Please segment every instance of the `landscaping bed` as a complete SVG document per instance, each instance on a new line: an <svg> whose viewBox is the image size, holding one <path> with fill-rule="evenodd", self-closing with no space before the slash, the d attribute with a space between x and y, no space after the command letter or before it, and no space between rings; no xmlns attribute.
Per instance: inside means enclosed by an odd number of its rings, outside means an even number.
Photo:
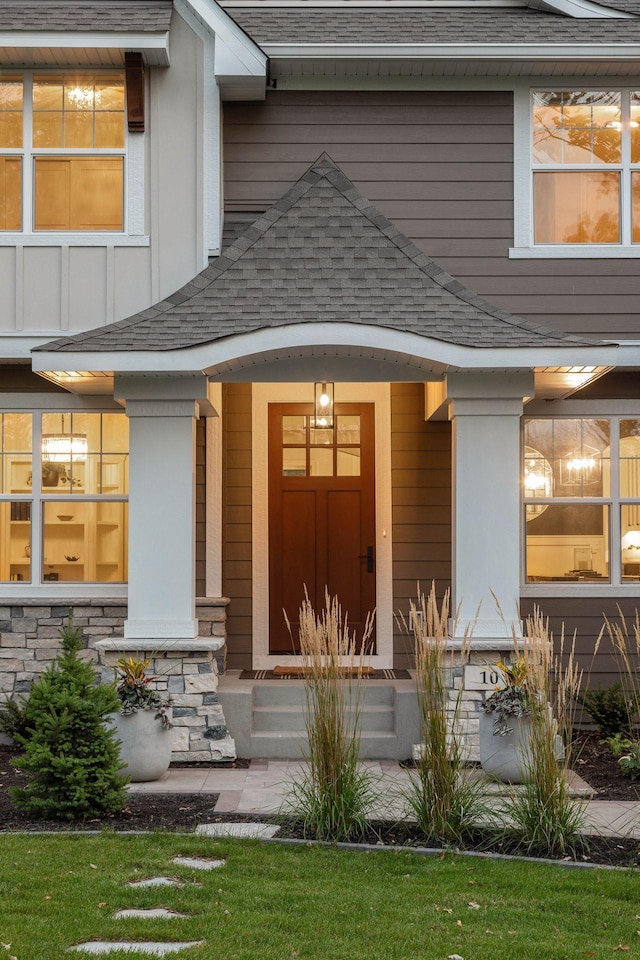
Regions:
<svg viewBox="0 0 640 960"><path fill-rule="evenodd" d="M14 749L0 744L0 830L23 830L27 831L50 830L99 830L103 829L122 830L155 830L159 829L187 831L194 829L201 822L211 820L217 798L216 794L161 795L145 794L130 795L124 809L116 814L107 814L71 824L67 821L53 820L35 820L15 807L8 792L11 786L25 785L26 775L12 767L11 758L18 755Z"/></svg>
<svg viewBox="0 0 640 960"><path fill-rule="evenodd" d="M11 831L72 830L144 830L192 831L200 822L243 821L257 819L274 819L281 825L280 838L304 839L301 830L288 818L253 818L249 816L214 814L217 794L182 794L178 795L134 794L128 798L126 807L118 814L109 814L70 824L64 821L35 820L15 808L8 791L10 786L23 784L26 776L11 765L11 757L16 755L15 749L0 745L0 830ZM596 799L638 801L640 797L640 785L623 777L617 760L595 734L581 734L575 766L580 775L596 790ZM578 862L640 867L640 845L639 841L614 838L589 838L588 848L578 854ZM368 843L401 846L434 846L433 842L428 842L411 823L372 822L364 841ZM465 848L504 854L521 854L513 840L506 836L497 839L479 830L465 836ZM240 760L235 765L246 767L249 762ZM217 763L197 766L223 766ZM179 764L183 768L191 765Z"/></svg>

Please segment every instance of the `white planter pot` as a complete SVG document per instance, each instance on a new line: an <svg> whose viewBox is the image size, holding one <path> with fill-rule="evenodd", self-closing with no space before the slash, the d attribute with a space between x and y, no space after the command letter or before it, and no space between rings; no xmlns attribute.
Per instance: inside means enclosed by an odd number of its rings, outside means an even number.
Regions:
<svg viewBox="0 0 640 960"><path fill-rule="evenodd" d="M130 778L132 782L141 782L159 779L169 768L172 749L172 729L164 728L160 720L155 718L155 710L139 710L131 715L112 714L112 723L116 731L116 735L120 742L120 755L126 766L122 772Z"/></svg>
<svg viewBox="0 0 640 960"><path fill-rule="evenodd" d="M479 744L481 765L484 771L493 778L507 783L524 783L527 778L527 757L530 751L531 731L531 720L527 717L509 717L507 722L512 731L502 736L494 735L495 713L486 714L482 709L479 718Z"/></svg>

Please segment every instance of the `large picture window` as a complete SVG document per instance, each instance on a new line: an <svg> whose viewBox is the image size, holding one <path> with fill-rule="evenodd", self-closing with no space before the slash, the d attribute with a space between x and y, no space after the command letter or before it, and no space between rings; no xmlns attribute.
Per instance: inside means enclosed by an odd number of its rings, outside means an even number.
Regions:
<svg viewBox="0 0 640 960"><path fill-rule="evenodd" d="M96 232L122 232L124 228L125 98L124 75L120 73L43 73L27 71L22 76L0 76L0 230L35 232L89 231Z"/></svg>
<svg viewBox="0 0 640 960"><path fill-rule="evenodd" d="M619 418L599 419L540 418L524 420L522 468L525 534L525 577L527 582L558 582L577 581L621 583L640 580L640 419Z"/></svg>
<svg viewBox="0 0 640 960"><path fill-rule="evenodd" d="M15 582L44 583L121 583L127 581L128 521L128 420L123 413L7 413L0 414L0 583Z"/></svg>
<svg viewBox="0 0 640 960"><path fill-rule="evenodd" d="M640 91L619 90L537 91L532 93L531 114L531 151L533 171L533 237L535 245L602 244L624 246L640 242Z"/></svg>

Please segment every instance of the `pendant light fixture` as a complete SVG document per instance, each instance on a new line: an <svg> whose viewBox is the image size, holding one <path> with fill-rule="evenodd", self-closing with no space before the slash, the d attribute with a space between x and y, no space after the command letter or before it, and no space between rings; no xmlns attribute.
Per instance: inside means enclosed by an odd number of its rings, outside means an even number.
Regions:
<svg viewBox="0 0 640 960"><path fill-rule="evenodd" d="M334 423L334 382L316 382L314 385L314 421L313 425L314 429L333 429Z"/></svg>

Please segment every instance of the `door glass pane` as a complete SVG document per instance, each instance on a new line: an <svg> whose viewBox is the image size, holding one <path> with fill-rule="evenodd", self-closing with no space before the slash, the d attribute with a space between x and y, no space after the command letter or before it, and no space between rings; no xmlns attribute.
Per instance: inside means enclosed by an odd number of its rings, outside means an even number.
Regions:
<svg viewBox="0 0 640 960"><path fill-rule="evenodd" d="M609 534L609 507L597 504L547 504L541 512L538 505L525 506L526 532L526 577L528 582L568 581L585 580L600 582L609 578L608 550Z"/></svg>
<svg viewBox="0 0 640 960"><path fill-rule="evenodd" d="M356 415L354 416L337 416L337 444L360 444L360 417Z"/></svg>
<svg viewBox="0 0 640 960"><path fill-rule="evenodd" d="M616 172L581 171L577 172L542 172L534 174L534 227L536 243L620 243L620 215L619 210L620 174Z"/></svg>
<svg viewBox="0 0 640 960"><path fill-rule="evenodd" d="M333 476L333 447L325 448L319 447L310 449L310 476Z"/></svg>
<svg viewBox="0 0 640 960"><path fill-rule="evenodd" d="M620 421L620 446L619 450L620 460L620 495L624 497L640 497L640 419L629 419Z"/></svg>
<svg viewBox="0 0 640 960"><path fill-rule="evenodd" d="M337 476L360 476L360 451L359 447L353 447L349 448L338 448L337 453Z"/></svg>
<svg viewBox="0 0 640 960"><path fill-rule="evenodd" d="M302 444L306 443L306 416L283 416L282 421L282 442L285 444Z"/></svg>
<svg viewBox="0 0 640 960"><path fill-rule="evenodd" d="M333 443L334 431L334 427L316 429L312 427L310 430L310 441L312 445L324 446L328 446Z"/></svg>
<svg viewBox="0 0 640 960"><path fill-rule="evenodd" d="M10 502L0 502L0 581L4 582L13 581L31 581L31 503L27 501L20 501Z"/></svg>
<svg viewBox="0 0 640 960"><path fill-rule="evenodd" d="M306 476L306 448L283 448L283 476Z"/></svg>

